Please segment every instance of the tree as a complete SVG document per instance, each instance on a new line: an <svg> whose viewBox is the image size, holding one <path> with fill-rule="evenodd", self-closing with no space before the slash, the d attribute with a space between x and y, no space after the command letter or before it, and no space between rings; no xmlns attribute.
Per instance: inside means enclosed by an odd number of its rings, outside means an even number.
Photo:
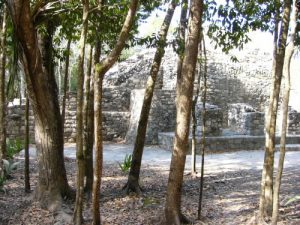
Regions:
<svg viewBox="0 0 300 225"><path fill-rule="evenodd" d="M188 144L189 130L193 92L193 86L198 52L198 48L200 33L200 27L202 19L203 5L203 1L192 0L191 5L187 39L185 48L181 74L181 79L176 88L178 92L176 104L176 118L175 139L170 168L167 191L165 210L166 223L175 225L188 222L181 212L181 194L185 162L188 149Z"/></svg>
<svg viewBox="0 0 300 225"><path fill-rule="evenodd" d="M202 39L204 39L203 34L201 31L200 38L200 43L199 48L200 56L199 71L197 75L197 82L196 93L194 97L193 96L192 107L191 117L192 133L191 153L191 173L192 177L195 177L197 173L196 170L196 146L197 142L196 140L197 122L196 109L199 95L200 91L200 83L202 72L203 74L202 67L202 56L201 58L202 52ZM204 125L202 123L202 129Z"/></svg>
<svg viewBox="0 0 300 225"><path fill-rule="evenodd" d="M142 109L140 115L135 142L130 170L127 183L125 187L127 194L132 191L138 194L141 192L139 184L139 180L141 164L144 146L149 115L150 110L155 86L157 77L163 56L164 56L164 49L166 44L166 40L169 28L176 6L176 0L172 0L170 4L163 23L160 30L159 37L156 50L150 72L147 82L143 102Z"/></svg>
<svg viewBox="0 0 300 225"><path fill-rule="evenodd" d="M42 46L44 50L40 50L41 37L37 35L36 23L38 18L30 11L30 0L21 0L11 1L6 1L13 23L17 40L20 47L21 54L20 54L26 81L27 89L35 118L35 137L37 152L39 175L36 196L45 207L50 207L54 209L60 205L62 198L70 196L71 192L67 180L63 154L63 142L61 118L58 101L57 88L54 75L46 65L51 57L44 55L49 50ZM37 10L41 9L36 4ZM40 7L44 7L43 3Z"/></svg>
<svg viewBox="0 0 300 225"><path fill-rule="evenodd" d="M78 66L77 89L77 99L76 122L77 126L76 135L76 150L77 172L77 180L76 201L75 205L73 222L78 225L82 224L83 199L84 188L85 166L85 157L83 149L83 96L84 74L84 69L85 49L86 39L88 27L89 1L90 0L82 0L83 9L82 20L82 27L80 39L79 44L79 50L80 52L78 58Z"/></svg>
<svg viewBox="0 0 300 225"><path fill-rule="evenodd" d="M290 37L288 45L287 45L284 59L284 63L283 72L285 79L285 84L283 94L282 111L283 115L282 120L282 127L280 143L280 153L277 172L276 179L274 185L273 203L272 220L272 224L275 225L277 224L278 217L279 203L279 195L284 164L285 155L286 147L285 149L286 141L286 133L287 129L288 111L290 91L290 70L291 60L294 53L297 29L297 20L299 11L299 7L296 0L294 0L292 15L290 24L291 28L289 36Z"/></svg>
<svg viewBox="0 0 300 225"><path fill-rule="evenodd" d="M90 49L88 61L88 66L87 71L84 82L84 90L83 117L83 128L84 132L83 141L83 149L85 161L86 161L85 166L85 175L86 179L85 190L88 194L89 196L92 191L93 177L93 140L94 136L93 135L94 131L93 126L93 102L94 98L93 89L93 80L91 75L92 71L93 49L91 45Z"/></svg>
<svg viewBox="0 0 300 225"><path fill-rule="evenodd" d="M198 218L200 221L201 217L202 205L202 201L204 182L204 173L205 153L205 146L206 142L205 138L206 126L206 110L207 90L207 59L205 41L204 37L202 36L203 47L204 57L204 63L203 84L202 103L202 128L201 147L201 169L200 182L199 195L198 214Z"/></svg>
<svg viewBox="0 0 300 225"><path fill-rule="evenodd" d="M185 39L186 33L187 21L188 1L186 0L182 0L181 7L181 12L180 19L179 30L177 40L178 49L177 52L178 56L177 65L177 82L176 86L180 86L179 85L181 81L181 73L183 61L185 46ZM180 90L176 88L176 95L179 95L178 90Z"/></svg>
<svg viewBox="0 0 300 225"><path fill-rule="evenodd" d="M29 162L29 142L30 138L29 133L29 99L27 95L26 96L25 114L25 144L24 148L25 156L24 176L25 188L25 192L28 193L30 192L30 179Z"/></svg>
<svg viewBox="0 0 300 225"><path fill-rule="evenodd" d="M272 74L272 91L270 95L269 105L268 112L266 120L266 129L265 152L264 163L262 175L261 190L259 212L260 219L263 219L265 215L270 216L272 215L273 199L273 178L274 162L275 140L275 134L277 113L279 97L284 61L285 51L290 18L291 4L291 0L285 0L283 7L283 13L281 21L281 25L280 30L278 38L275 30L273 63Z"/></svg>
<svg viewBox="0 0 300 225"><path fill-rule="evenodd" d="M94 170L93 193L93 225L97 225L101 224L100 213L100 205L99 201L100 195L100 189L102 172L103 156L103 149L102 120L102 107L101 103L102 99L102 84L103 78L105 74L113 65L116 61L120 55L122 51L129 36L129 33L133 25L139 1L137 0L131 0L127 15L119 35L114 47L105 59L95 65L94 84L94 126L95 148L95 166ZM101 0L99 8L101 8L102 1Z"/></svg>
<svg viewBox="0 0 300 225"><path fill-rule="evenodd" d="M0 43L0 177L4 176L3 172L3 168L2 159L5 158L6 154L6 138L5 119L6 104L5 101L5 76L6 56L6 37L7 25L6 27L7 19L7 12L6 7L4 7L3 12L2 20Z"/></svg>
<svg viewBox="0 0 300 225"><path fill-rule="evenodd" d="M62 133L64 134L65 115L66 105L67 92L68 88L69 72L69 70L70 55L71 39L68 39L67 47L66 50L66 54L65 67L64 80L63 93L62 104L61 108L62 108L61 114L62 120L62 125L63 131Z"/></svg>

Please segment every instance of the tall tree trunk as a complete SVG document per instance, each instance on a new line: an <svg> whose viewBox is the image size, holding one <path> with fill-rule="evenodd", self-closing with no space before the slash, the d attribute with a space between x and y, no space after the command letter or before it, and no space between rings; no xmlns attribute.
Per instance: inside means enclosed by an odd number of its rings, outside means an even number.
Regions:
<svg viewBox="0 0 300 225"><path fill-rule="evenodd" d="M63 149L62 126L58 100L57 89L55 78L43 65L43 58L39 47L36 29L34 27L30 12L30 5L29 0L16 0L14 1L7 1L8 8L14 25L17 38L21 51L21 59L25 74L27 88L35 118L36 143L39 174L37 189L37 197L44 207L49 207L54 210L59 206L63 197L70 196L70 189L67 182L66 172L64 164Z"/></svg>
<svg viewBox="0 0 300 225"><path fill-rule="evenodd" d="M187 222L181 212L181 193L186 156L189 145L188 141L193 92L193 86L198 52L198 48L200 32L200 27L202 19L203 5L203 1L195 0L191 0L191 6L187 40L186 44L181 73L181 81L177 86L178 91L176 107L177 108L176 117L176 123L174 147L172 155L167 191L165 210L165 216L168 225L178 225L182 222Z"/></svg>
<svg viewBox="0 0 300 225"><path fill-rule="evenodd" d="M2 22L0 42L0 71L1 75L0 80L0 177L3 177L4 173L3 172L3 164L2 159L6 157L6 129L5 116L6 112L5 93L5 74L6 54L6 32L7 28L6 24L7 20L7 11L5 5L3 10L4 10L2 18Z"/></svg>
<svg viewBox="0 0 300 225"><path fill-rule="evenodd" d="M79 44L79 50L80 52L78 58L78 66L77 89L77 100L76 121L77 125L76 134L76 148L77 146L76 152L77 170L76 199L74 211L74 216L73 220L74 224L78 225L82 224L83 217L82 219L84 191L85 164L85 157L83 149L83 94L84 74L84 70L85 48L86 40L88 25L89 0L82 0L83 8L82 27L80 39Z"/></svg>
<svg viewBox="0 0 300 225"><path fill-rule="evenodd" d="M267 121L266 122L266 133L265 154L263 171L262 178L261 188L260 205L260 217L262 220L265 215L269 217L272 215L273 185L274 156L275 144L276 121L280 89L282 77L283 63L284 65L285 47L286 43L289 24L291 7L291 0L284 0L284 8L280 31L278 41L276 38L274 42L276 44L274 58L273 68L272 74L273 78L272 91L270 98Z"/></svg>
<svg viewBox="0 0 300 225"><path fill-rule="evenodd" d="M25 114L25 144L24 148L25 154L25 160L24 173L25 191L27 193L31 192L30 191L30 179L29 162L29 142L30 138L29 133L29 99L27 95L26 96Z"/></svg>
<svg viewBox="0 0 300 225"><path fill-rule="evenodd" d="M204 55L204 71L203 78L204 82L203 87L202 110L203 110L202 117L202 129L201 148L201 172L200 181L199 196L198 213L198 217L199 221L201 219L202 205L203 194L204 180L204 170L205 156L206 134L206 110L207 90L207 59L205 41L204 37L202 32L203 49Z"/></svg>
<svg viewBox="0 0 300 225"><path fill-rule="evenodd" d="M125 46L125 44L129 36L129 33L133 25L139 1L137 0L131 0L128 12L121 30L117 41L114 47L107 57L100 62L95 62L94 87L94 127L95 149L95 167L94 171L93 192L93 225L101 225L100 212L100 189L102 172L103 156L103 149L102 122L102 84L103 78L105 74L114 64L117 60ZM100 4L99 8L101 8L103 0L99 2Z"/></svg>
<svg viewBox="0 0 300 225"><path fill-rule="evenodd" d="M288 127L287 125L288 117L288 111L290 92L290 70L291 60L294 53L297 28L297 20L299 11L299 7L296 0L294 0L293 9L290 26L291 26L290 39L286 49L284 61L283 73L285 78L285 86L283 94L282 111L283 115L282 120L282 129L280 143L280 153L278 165L278 169L274 186L273 201L272 224L275 225L277 224L279 209L279 197L281 182L282 175L284 166L284 162L286 149L285 147L286 143L286 135Z"/></svg>
<svg viewBox="0 0 300 225"><path fill-rule="evenodd" d="M93 174L93 122L92 117L93 119L93 108L90 107L94 105L90 103L93 101L92 93L93 87L92 88L93 83L91 77L92 67L93 53L93 49L91 46L90 48L88 66L87 71L84 82L84 105L83 103L84 130L83 142L84 142L83 146L84 156L86 161L85 166L85 175L86 179L85 190L88 194L88 196L92 193Z"/></svg>
<svg viewBox="0 0 300 225"><path fill-rule="evenodd" d="M100 54L95 60L94 86L94 127L95 149L95 166L94 170L93 191L92 199L93 201L93 225L101 225L100 208L100 190L102 173L103 157L103 145L102 122L102 94L103 74L100 74L99 62ZM99 40L96 47L96 52L99 52L98 49L101 49L101 43Z"/></svg>
<svg viewBox="0 0 300 225"><path fill-rule="evenodd" d="M141 164L144 146L146 134L149 115L155 86L158 73L160 68L161 62L165 52L164 50L166 43L167 36L169 28L176 6L176 2L177 1L173 0L170 4L163 23L161 27L159 36L158 45L155 54L146 86L145 91L142 108L140 115L135 142L133 153L132 162L128 178L128 181L125 187L128 195L130 191L140 194L141 190L139 184L139 180Z"/></svg>
<svg viewBox="0 0 300 225"><path fill-rule="evenodd" d="M196 154L197 142L196 138L197 124L196 109L200 91L200 86L201 76L203 72L202 69L202 41L200 41L204 38L201 32L200 34L200 40L199 49L200 55L199 70L197 76L197 82L196 93L194 97L193 98L192 105L191 120L192 130L191 157L191 176L194 177L195 177L197 173L196 170Z"/></svg>
<svg viewBox="0 0 300 225"><path fill-rule="evenodd" d="M64 137L64 131L65 119L66 103L68 87L69 73L69 67L70 55L71 39L69 39L67 43L67 53L65 65L64 82L63 92L62 107L61 113L62 121L63 135Z"/></svg>
<svg viewBox="0 0 300 225"><path fill-rule="evenodd" d="M178 44L178 51L177 70L177 81L176 86L178 86L180 84L181 80L181 73L184 55L185 45L185 40L187 24L187 18L188 4L188 0L182 0L181 5L180 23L179 25ZM176 87L176 95L179 95L178 90Z"/></svg>
<svg viewBox="0 0 300 225"><path fill-rule="evenodd" d="M61 96L62 82L61 66L61 61L59 58L57 64L57 68L58 84L58 95Z"/></svg>
<svg viewBox="0 0 300 225"><path fill-rule="evenodd" d="M272 75L273 83L275 83L274 70L275 72L276 64L277 51L278 45L277 47L278 36L279 16L279 8L276 9L276 10L274 22L275 23L274 27L273 48L273 56ZM261 189L260 197L259 212L259 216L262 221L265 213L265 194L266 178L266 174L267 168L264 163L262 174ZM271 112L274 101L274 92L274 88L272 88L269 103L268 114L267 112L265 124L266 134L265 146L271 141L276 141L271 138L270 134L271 122ZM265 147L265 159L264 159L266 162L267 156L266 152L267 148ZM269 152L267 157L272 158L272 157Z"/></svg>

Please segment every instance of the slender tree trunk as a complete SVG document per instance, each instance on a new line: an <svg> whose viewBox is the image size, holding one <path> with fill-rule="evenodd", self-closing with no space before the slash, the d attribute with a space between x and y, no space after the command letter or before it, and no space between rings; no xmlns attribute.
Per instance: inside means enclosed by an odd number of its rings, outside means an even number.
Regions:
<svg viewBox="0 0 300 225"><path fill-rule="evenodd" d="M200 83L202 72L203 74L202 67L202 43L201 41L203 37L201 32L200 37L200 42L199 46L200 58L199 68L197 80L197 84L196 93L193 99L192 104L192 114L191 118L192 118L191 122L192 126L192 133L191 160L191 173L192 177L195 177L197 173L196 170L196 154L197 142L196 137L197 125L196 108L200 91Z"/></svg>
<svg viewBox="0 0 300 225"><path fill-rule="evenodd" d="M27 95L26 96L25 114L25 144L24 148L25 154L25 160L24 173L25 191L26 193L30 193L30 179L29 162L29 142L30 138L29 133L29 99Z"/></svg>
<svg viewBox="0 0 300 225"><path fill-rule="evenodd" d="M125 187L128 195L130 191L140 194L141 190L139 184L139 180L141 164L144 146L146 134L149 115L150 110L155 86L157 77L163 56L165 51L164 50L169 27L176 7L176 2L177 1L173 0L170 4L163 23L160 30L160 36L158 41L158 45L151 68L150 73L146 86L143 103L137 130L137 134L134 147L131 167L129 172L128 181Z"/></svg>
<svg viewBox="0 0 300 225"><path fill-rule="evenodd" d="M88 18L89 4L89 0L82 0L83 8L82 26L81 35L79 43L79 48L80 52L78 58L77 96L77 100L76 121L77 125L76 142L76 148L77 146L76 152L77 170L76 199L74 212L74 216L73 220L74 224L78 225L82 224L83 220L82 215L83 208L84 188L85 166L85 157L83 149L83 93L84 75L84 71L85 47L88 25Z"/></svg>
<svg viewBox="0 0 300 225"><path fill-rule="evenodd" d="M100 208L100 190L102 173L103 157L103 145L102 122L102 88L103 74L100 73L99 62L99 58L98 56L96 63L94 78L94 127L95 149L95 166L94 170L93 191L93 225L101 225ZM100 48L100 41L97 45L96 50Z"/></svg>
<svg viewBox="0 0 300 225"><path fill-rule="evenodd" d="M107 57L100 62L99 61L95 62L94 87L94 127L95 149L95 167L94 171L93 192L93 225L101 225L100 212L100 189L102 173L103 156L103 152L102 119L102 84L103 78L105 74L114 64L117 60L125 46L125 44L129 36L129 33L132 27L137 10L139 1L137 0L131 0L128 12L121 30L117 41L114 47ZM100 5L99 8L102 8L103 1L100 1Z"/></svg>
<svg viewBox="0 0 300 225"><path fill-rule="evenodd" d="M181 82L177 84L178 93L176 106L177 110L176 117L176 123L174 147L172 155L167 191L165 213L166 221L168 225L178 225L182 222L188 222L181 214L181 194L186 156L188 149L188 144L189 130L193 92L193 86L198 52L198 48L200 32L200 27L202 19L203 5L203 1L195 0L191 0L191 10L188 30L189 32L187 39L183 61L181 75Z"/></svg>
<svg viewBox="0 0 300 225"><path fill-rule="evenodd" d="M274 159L275 142L276 122L278 105L280 89L282 77L283 63L284 65L285 48L290 18L291 0L284 0L284 9L282 21L279 35L278 44L275 50L274 60L273 67L273 87L270 99L267 121L266 122L266 136L265 151L264 166L263 171L261 188L260 205L260 216L261 220L265 215L271 217L272 213L273 187L273 181ZM276 38L274 44L278 43Z"/></svg>
<svg viewBox="0 0 300 225"><path fill-rule="evenodd" d="M65 65L64 82L63 93L62 106L61 115L62 119L63 135L64 137L64 131L65 119L66 103L67 97L68 85L69 73L69 69L70 53L71 39L69 39L67 43L67 53Z"/></svg>
<svg viewBox="0 0 300 225"><path fill-rule="evenodd" d="M84 104L83 104L84 130L83 142L84 142L83 146L84 156L86 161L85 168L85 175L86 179L85 190L88 194L88 196L90 195L92 191L93 175L93 127L91 119L93 115L93 109L90 107L94 105L92 104L91 106L91 101L93 101L92 97L92 93L91 93L93 88L91 86L93 83L91 78L92 66L93 49L94 48L90 47L89 59L87 71L84 82Z"/></svg>
<svg viewBox="0 0 300 225"><path fill-rule="evenodd" d="M273 55L272 76L272 81L273 85L275 82L275 78L274 73L276 66L277 51L278 45L277 47L278 35L279 18L278 20L279 14L279 9L277 9L274 20L275 22L274 32L273 45ZM270 97L269 104L268 112L266 116L265 126L266 132L265 136L266 134L265 146L268 144L268 147L271 141L276 141L271 138L270 132L271 130L271 115L272 107L274 103L274 86L273 86ZM260 200L259 209L260 219L264 220L263 219L265 212L265 194L266 178L267 164L264 164L263 168L261 186ZM271 152L266 153L267 149L269 150L271 149L265 147L265 159L263 160L266 161L268 157L269 158L273 158L270 154ZM273 136L275 137L275 133Z"/></svg>
<svg viewBox="0 0 300 225"><path fill-rule="evenodd" d="M58 94L60 97L61 93L62 80L61 67L61 61L62 60L58 59L57 71L58 81Z"/></svg>
<svg viewBox="0 0 300 225"><path fill-rule="evenodd" d="M204 58L204 72L203 76L204 80L203 88L202 111L203 109L202 118L202 129L201 148L201 159L202 157L201 164L201 175L200 179L199 198L198 213L198 217L199 221L201 219L202 205L203 194L204 180L204 170L205 156L206 134L206 110L207 90L207 58L206 51L205 40L203 34L202 35L203 46Z"/></svg>
<svg viewBox="0 0 300 225"><path fill-rule="evenodd" d="M272 223L273 225L277 225L279 210L279 197L281 182L282 175L284 166L284 162L286 149L285 147L286 143L286 133L288 128L287 124L288 118L288 110L291 84L290 83L290 66L292 57L294 53L297 28L297 20L299 11L299 7L296 0L294 0L293 8L292 17L290 25L291 25L290 38L289 42L286 48L284 63L283 72L285 79L285 86L283 96L282 111L283 115L282 122L282 129L280 143L280 153L278 165L278 169L274 186L273 202Z"/></svg>
<svg viewBox="0 0 300 225"><path fill-rule="evenodd" d="M35 118L35 129L36 133L35 137L37 150L37 154L39 174L36 197L39 199L43 206L51 208L53 210L60 206L62 197L70 196L71 192L67 182L66 172L64 164L63 149L62 127L57 92L57 87L54 76L43 65L44 61L38 43L37 33L31 17L29 0L16 0L14 1L7 1L8 8L12 19L17 40L21 50L21 59L25 74L27 88Z"/></svg>
<svg viewBox="0 0 300 225"><path fill-rule="evenodd" d="M181 73L184 55L185 45L185 39L187 24L187 18L188 4L188 0L182 0L181 5L181 11L179 28L178 43L178 51L177 70L177 81L176 85L177 87L180 83L181 81ZM178 95L178 94L177 90L178 90L176 87L176 95Z"/></svg>
<svg viewBox="0 0 300 225"><path fill-rule="evenodd" d="M5 93L5 74L6 54L6 32L7 28L6 24L7 20L7 12L6 7L3 8L4 12L2 16L2 24L1 31L0 36L1 34L0 41L0 71L1 75L0 80L0 177L3 177L4 173L3 172L3 166L2 159L6 157L6 133L5 116L6 112Z"/></svg>

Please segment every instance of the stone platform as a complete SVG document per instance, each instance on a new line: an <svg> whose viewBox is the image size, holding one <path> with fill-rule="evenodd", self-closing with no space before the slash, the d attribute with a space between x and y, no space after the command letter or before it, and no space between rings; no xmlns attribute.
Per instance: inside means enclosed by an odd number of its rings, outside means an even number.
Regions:
<svg viewBox="0 0 300 225"><path fill-rule="evenodd" d="M211 153L219 153L235 151L246 150L260 150L264 149L265 140L265 136L236 135L229 135L227 136L212 136L206 137L206 150ZM158 138L159 146L167 150L172 151L173 147L174 136L175 136L173 132L163 133L159 133ZM286 140L287 142L287 150L300 150L300 135L289 135ZM276 138L276 144L278 145L280 141L280 137L278 135ZM201 140L198 136L197 141L198 147ZM199 154L199 148L197 148L197 154ZM190 139L189 137L191 147L191 136ZM279 147L277 145L277 150Z"/></svg>

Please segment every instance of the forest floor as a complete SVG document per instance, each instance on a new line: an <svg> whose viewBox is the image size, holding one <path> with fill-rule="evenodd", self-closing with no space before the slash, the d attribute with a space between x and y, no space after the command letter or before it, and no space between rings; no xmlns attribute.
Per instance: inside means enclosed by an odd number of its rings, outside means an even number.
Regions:
<svg viewBox="0 0 300 225"><path fill-rule="evenodd" d="M194 178L189 175L189 160L187 166L184 177L182 201L182 210L187 217L194 220L194 224L226 224L235 225L248 224L258 208L258 201L260 186L261 173L260 169L263 157L263 151L226 153L215 155L207 155L207 167L205 172L203 210L203 222L195 221L197 216L198 200L199 178ZM141 172L141 184L144 189L142 196L131 195L127 197L122 190L127 180L127 174L121 171L118 164L128 151L128 146L122 145L106 145L104 152L104 167L101 190L101 212L103 224L136 225L142 224L149 225L159 224L163 214L165 202L166 189L169 171L170 153L160 149L145 149L145 155ZM51 212L40 207L33 197L34 193L28 194L24 193L23 158L21 154L16 160L21 162L17 170L13 172L12 179L7 180L4 187L5 191L0 193L0 224L19 225L49 225L72 224L73 202L69 201L65 202L59 212ZM288 152L281 193L280 224L300 224L300 201L286 205L287 201L300 194L300 169L298 161L300 157L300 152ZM76 164L71 146L65 149L70 153L65 154L66 167L70 185L75 189ZM33 191L37 182L37 165L33 152L30 168L31 176L31 184ZM85 224L91 224L91 202L86 200L84 214Z"/></svg>

